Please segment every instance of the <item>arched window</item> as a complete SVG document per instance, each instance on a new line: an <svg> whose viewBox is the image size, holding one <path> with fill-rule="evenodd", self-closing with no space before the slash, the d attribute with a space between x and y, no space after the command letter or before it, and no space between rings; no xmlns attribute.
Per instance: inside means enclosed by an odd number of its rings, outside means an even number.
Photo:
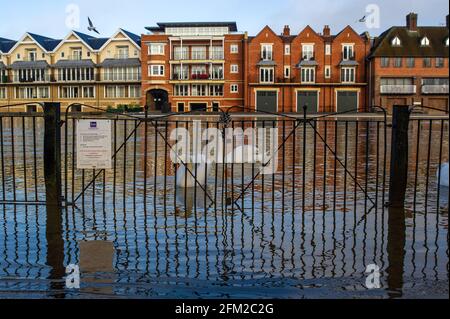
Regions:
<svg viewBox="0 0 450 319"><path fill-rule="evenodd" d="M394 37L396 38L393 38L391 43L393 47L394 46L400 46L401 44L401 42L399 38L398 37Z"/></svg>
<svg viewBox="0 0 450 319"><path fill-rule="evenodd" d="M429 46L430 44L430 42L428 38L427 37L423 37L425 38L422 38L421 43L422 46Z"/></svg>

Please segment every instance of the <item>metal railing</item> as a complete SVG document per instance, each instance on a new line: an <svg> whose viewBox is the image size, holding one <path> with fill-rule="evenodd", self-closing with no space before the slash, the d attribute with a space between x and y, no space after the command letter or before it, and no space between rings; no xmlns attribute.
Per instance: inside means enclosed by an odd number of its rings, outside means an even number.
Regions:
<svg viewBox="0 0 450 319"><path fill-rule="evenodd" d="M422 93L425 94L448 94L449 92L449 85L422 85Z"/></svg>

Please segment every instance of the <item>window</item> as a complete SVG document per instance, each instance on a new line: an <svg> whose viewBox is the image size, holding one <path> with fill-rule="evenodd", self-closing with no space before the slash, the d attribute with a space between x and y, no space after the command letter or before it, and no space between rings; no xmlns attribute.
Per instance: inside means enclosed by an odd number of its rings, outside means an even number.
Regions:
<svg viewBox="0 0 450 319"><path fill-rule="evenodd" d="M185 80L189 79L189 67L185 65L183 65L183 67L180 65L174 65L173 67L172 80Z"/></svg>
<svg viewBox="0 0 450 319"><path fill-rule="evenodd" d="M327 65L326 67L325 65L325 78L327 78L327 79L331 78L331 66Z"/></svg>
<svg viewBox="0 0 450 319"><path fill-rule="evenodd" d="M394 58L394 67L397 68L401 68L402 66L402 59L401 57L398 57Z"/></svg>
<svg viewBox="0 0 450 319"><path fill-rule="evenodd" d="M425 38L422 38L421 42L421 46L429 46L430 44L430 42L428 38L427 37L423 37Z"/></svg>
<svg viewBox="0 0 450 319"><path fill-rule="evenodd" d="M61 58L64 58L65 57L65 53L63 52L61 52Z"/></svg>
<svg viewBox="0 0 450 319"><path fill-rule="evenodd" d="M18 52L17 57L17 59L20 60L21 58L21 56Z"/></svg>
<svg viewBox="0 0 450 319"><path fill-rule="evenodd" d="M149 47L149 55L164 55L164 49L165 45L162 43L150 43L148 49Z"/></svg>
<svg viewBox="0 0 450 319"><path fill-rule="evenodd" d="M71 55L71 59L74 60L81 60L82 58L82 49L80 48L74 48L76 49L72 49Z"/></svg>
<svg viewBox="0 0 450 319"><path fill-rule="evenodd" d="M185 60L189 59L189 48L187 47L183 47L177 46L179 47L174 47L174 60Z"/></svg>
<svg viewBox="0 0 450 319"><path fill-rule="evenodd" d="M81 97L81 95L80 88L76 86L64 86L66 87L61 87L59 90L59 98L66 99L73 98L77 98Z"/></svg>
<svg viewBox="0 0 450 319"><path fill-rule="evenodd" d="M380 84L383 86L389 85L400 86L410 85L414 85L414 82L412 78L381 78Z"/></svg>
<svg viewBox="0 0 450 319"><path fill-rule="evenodd" d="M415 66L415 58L411 57L407 58L406 59L406 64L407 68L414 68Z"/></svg>
<svg viewBox="0 0 450 319"><path fill-rule="evenodd" d="M314 45L310 44L306 44L302 45L302 58L305 60L312 60L314 57Z"/></svg>
<svg viewBox="0 0 450 319"><path fill-rule="evenodd" d="M231 73L235 73L233 74L239 73L239 66L235 64L232 64L231 67Z"/></svg>
<svg viewBox="0 0 450 319"><path fill-rule="evenodd" d="M271 61L273 58L273 45L269 44L263 44L261 48L261 59L267 61L267 60Z"/></svg>
<svg viewBox="0 0 450 319"><path fill-rule="evenodd" d="M0 88L0 99L6 99L7 97L7 92L5 87L1 87L3 88Z"/></svg>
<svg viewBox="0 0 450 319"><path fill-rule="evenodd" d="M231 54L235 54L239 53L239 46L237 44L234 44L230 45L230 50Z"/></svg>
<svg viewBox="0 0 450 319"><path fill-rule="evenodd" d="M391 43L393 47L394 46L400 46L401 44L401 42L399 38L398 37L394 37L396 38L393 38Z"/></svg>
<svg viewBox="0 0 450 319"><path fill-rule="evenodd" d="M199 84L196 84L192 85L192 96L207 96L208 94L208 89L207 85Z"/></svg>
<svg viewBox="0 0 450 319"><path fill-rule="evenodd" d="M230 87L230 92L233 93L238 93L238 91L239 89L237 84L232 84Z"/></svg>
<svg viewBox="0 0 450 319"><path fill-rule="evenodd" d="M37 53L36 50L28 50L27 54L28 58L28 61L36 61L37 57Z"/></svg>
<svg viewBox="0 0 450 319"><path fill-rule="evenodd" d="M213 46L212 48L211 46L210 58L214 60L220 60L224 59L224 55L223 48L220 46Z"/></svg>
<svg viewBox="0 0 450 319"><path fill-rule="evenodd" d="M261 68L260 71L260 82L263 83L273 83L274 81L274 68Z"/></svg>
<svg viewBox="0 0 450 319"><path fill-rule="evenodd" d="M431 58L427 57L425 58L423 58L423 67L426 68L430 68L431 66Z"/></svg>
<svg viewBox="0 0 450 319"><path fill-rule="evenodd" d="M164 76L164 65L150 65L149 68L149 74L152 76Z"/></svg>
<svg viewBox="0 0 450 319"><path fill-rule="evenodd" d="M314 83L315 81L315 68L311 68L311 67L309 68L302 68L301 71L301 82L304 83Z"/></svg>
<svg viewBox="0 0 450 319"><path fill-rule="evenodd" d="M437 57L435 63L435 67L438 68L443 68L444 66L444 58L440 57Z"/></svg>
<svg viewBox="0 0 450 319"><path fill-rule="evenodd" d="M350 60L354 58L354 48L353 44L346 44L344 45L343 46L343 60L348 61L346 60Z"/></svg>
<svg viewBox="0 0 450 319"><path fill-rule="evenodd" d="M83 98L95 98L95 90L94 86L87 86L82 88L83 94Z"/></svg>
<svg viewBox="0 0 450 319"><path fill-rule="evenodd" d="M126 97L126 91L127 91L125 86L106 86L105 91L105 97L108 98L122 98Z"/></svg>
<svg viewBox="0 0 450 319"><path fill-rule="evenodd" d="M223 67L220 65L213 65L211 71L211 75L212 79L218 80L222 80L224 78L223 75Z"/></svg>
<svg viewBox="0 0 450 319"><path fill-rule="evenodd" d="M449 39L448 37L445 41L445 44L448 48L449 44Z"/></svg>
<svg viewBox="0 0 450 319"><path fill-rule="evenodd" d="M382 57L381 60L381 66L382 68L386 68L390 66L390 59L386 57Z"/></svg>
<svg viewBox="0 0 450 319"><path fill-rule="evenodd" d="M117 59L128 59L129 57L129 47L127 46L118 46L117 49L117 53L115 57Z"/></svg>
<svg viewBox="0 0 450 319"><path fill-rule="evenodd" d="M175 85L174 90L174 95L177 96L188 96L189 94L189 85Z"/></svg>
<svg viewBox="0 0 450 319"><path fill-rule="evenodd" d="M290 66L285 66L284 69L284 77L286 78L290 78Z"/></svg>
<svg viewBox="0 0 450 319"><path fill-rule="evenodd" d="M132 85L130 86L129 87L129 95L127 95L131 98L140 98L141 96L141 87L138 85Z"/></svg>
<svg viewBox="0 0 450 319"><path fill-rule="evenodd" d="M354 83L355 81L355 68L342 68L341 73L341 82L346 83Z"/></svg>
<svg viewBox="0 0 450 319"><path fill-rule="evenodd" d="M291 49L291 48L290 44L286 44L285 47L285 55L290 55Z"/></svg>
<svg viewBox="0 0 450 319"><path fill-rule="evenodd" d="M196 46L192 47L192 59L195 60L205 60L206 58L206 47L200 46Z"/></svg>
<svg viewBox="0 0 450 319"><path fill-rule="evenodd" d="M331 44L326 44L325 47L325 55L331 55Z"/></svg>
<svg viewBox="0 0 450 319"><path fill-rule="evenodd" d="M50 92L49 87L41 87L37 88L33 87L17 87L15 93L15 97L19 99L30 99L45 98L49 98L50 94L48 93Z"/></svg>
<svg viewBox="0 0 450 319"><path fill-rule="evenodd" d="M213 96L223 96L223 85L211 85L210 88L210 95Z"/></svg>

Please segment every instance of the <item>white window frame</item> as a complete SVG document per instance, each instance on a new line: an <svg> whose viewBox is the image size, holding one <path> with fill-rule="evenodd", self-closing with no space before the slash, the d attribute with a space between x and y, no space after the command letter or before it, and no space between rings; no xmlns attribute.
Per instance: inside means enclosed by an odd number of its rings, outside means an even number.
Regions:
<svg viewBox="0 0 450 319"><path fill-rule="evenodd" d="M356 67L342 67L341 74L341 83L355 83L356 81ZM344 72L344 76L342 76L342 72ZM348 79L347 81L347 77L350 77L349 81ZM349 72L350 72L350 74L346 74ZM351 77L352 74L352 79Z"/></svg>
<svg viewBox="0 0 450 319"><path fill-rule="evenodd" d="M155 55L165 55L165 44L163 43L150 43L148 46L148 55L154 56Z"/></svg>
<svg viewBox="0 0 450 319"><path fill-rule="evenodd" d="M82 97L85 98L92 99L96 97L96 93L95 86L82 86L81 91ZM85 88L93 88L93 96L86 97L84 93Z"/></svg>
<svg viewBox="0 0 450 319"><path fill-rule="evenodd" d="M291 45L289 44L285 44L284 50L284 54L286 55L290 55L291 53Z"/></svg>
<svg viewBox="0 0 450 319"><path fill-rule="evenodd" d="M274 83L275 77L275 71L273 67L261 67L259 71L259 77L260 83ZM267 72L267 75L266 73L263 77L263 71ZM272 79L269 78L271 77Z"/></svg>
<svg viewBox="0 0 450 319"><path fill-rule="evenodd" d="M239 72L239 65L235 64L231 64L230 69L230 73L234 74L238 74Z"/></svg>
<svg viewBox="0 0 450 319"><path fill-rule="evenodd" d="M331 49L331 44L327 44L329 43L325 44L325 55L329 56L330 54L331 56L331 51L332 47Z"/></svg>
<svg viewBox="0 0 450 319"><path fill-rule="evenodd" d="M314 58L314 44L302 44L302 59L310 60Z"/></svg>
<svg viewBox="0 0 450 319"><path fill-rule="evenodd" d="M239 93L239 85L237 84L231 84L230 87L230 93L235 94Z"/></svg>
<svg viewBox="0 0 450 319"><path fill-rule="evenodd" d="M261 44L261 60L266 61L273 61L273 44ZM265 52L267 52L267 57L263 56L265 55Z"/></svg>
<svg viewBox="0 0 450 319"><path fill-rule="evenodd" d="M394 46L401 46L401 41L397 36L393 38L391 42L391 45Z"/></svg>
<svg viewBox="0 0 450 319"><path fill-rule="evenodd" d="M354 57L355 55L354 44L342 44L342 57L344 61L347 61L351 59L351 57ZM350 48L351 50L351 55L349 55L350 50L346 50L346 48Z"/></svg>
<svg viewBox="0 0 450 319"><path fill-rule="evenodd" d="M151 64L150 66L149 64L149 69L148 71L150 76L157 77L164 77L165 75L165 65L159 64ZM157 72L154 72L157 70L154 68L158 68Z"/></svg>
<svg viewBox="0 0 450 319"><path fill-rule="evenodd" d="M239 52L239 45L237 44L231 44L230 47L230 53L233 54L238 54Z"/></svg>
<svg viewBox="0 0 450 319"><path fill-rule="evenodd" d="M330 65L326 65L324 71L324 75L326 79L330 79L331 77L331 67Z"/></svg>
<svg viewBox="0 0 450 319"><path fill-rule="evenodd" d="M0 95L0 99L6 99L8 98L8 94L7 90L8 91L6 87L0 87L0 92L4 92L2 97L2 95Z"/></svg>
<svg viewBox="0 0 450 319"><path fill-rule="evenodd" d="M316 72L315 67L302 67L301 70L301 79L301 83L315 83L316 77Z"/></svg>
<svg viewBox="0 0 450 319"><path fill-rule="evenodd" d="M142 88L138 85L129 85L128 88L128 97L131 98L141 98L141 94L140 89ZM138 96L131 95L132 88L137 89L138 95Z"/></svg>
<svg viewBox="0 0 450 319"><path fill-rule="evenodd" d="M284 78L287 79L291 77L291 67L289 66L284 66Z"/></svg>

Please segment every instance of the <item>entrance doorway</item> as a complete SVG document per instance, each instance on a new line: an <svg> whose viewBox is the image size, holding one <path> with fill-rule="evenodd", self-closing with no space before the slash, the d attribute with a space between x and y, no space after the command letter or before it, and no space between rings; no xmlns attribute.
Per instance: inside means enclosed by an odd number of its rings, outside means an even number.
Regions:
<svg viewBox="0 0 450 319"><path fill-rule="evenodd" d="M151 111L164 111L168 106L168 92L164 90L160 89L154 89L149 91L148 90L146 97L146 106L149 107L150 112Z"/></svg>
<svg viewBox="0 0 450 319"><path fill-rule="evenodd" d="M207 103L191 103L190 106L190 111L206 112L207 110Z"/></svg>

